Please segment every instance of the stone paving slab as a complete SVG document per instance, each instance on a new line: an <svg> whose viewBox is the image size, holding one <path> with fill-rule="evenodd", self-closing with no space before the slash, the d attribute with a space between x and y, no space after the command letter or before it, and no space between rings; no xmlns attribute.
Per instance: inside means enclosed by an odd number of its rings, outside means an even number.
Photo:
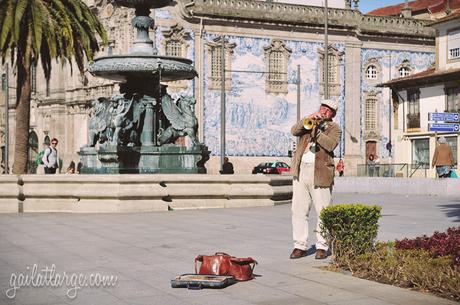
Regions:
<svg viewBox="0 0 460 305"><path fill-rule="evenodd" d="M427 294L355 278L346 274L332 272L319 268L326 265L327 261L316 261L312 255L298 260L290 260L291 241L290 205L267 207L196 210L127 214L65 214L57 213L35 214L0 214L0 304L98 304L132 304L200 305L229 304L235 305L262 304L356 305L365 304L386 305L405 304L438 305L458 303ZM444 230L451 226L458 226L460 222L460 199L449 197L380 195L334 194L334 203L358 203L378 204L383 207L378 239L384 240L430 234L435 230ZM193 259L197 254L211 254L217 251L224 251L240 257L250 256L258 260L259 264L255 270L257 277L251 281L236 284L221 290L206 290L196 291L170 288L170 280L180 274L194 272ZM17 289L15 299L8 299L4 292L10 288L11 274L30 274L25 268L34 264L41 268L55 264L57 274L82 274L86 276L97 273L116 276L118 280L116 287L82 287L74 300L66 297L69 287L30 287ZM314 244L314 234L310 231L312 238L309 243Z"/></svg>

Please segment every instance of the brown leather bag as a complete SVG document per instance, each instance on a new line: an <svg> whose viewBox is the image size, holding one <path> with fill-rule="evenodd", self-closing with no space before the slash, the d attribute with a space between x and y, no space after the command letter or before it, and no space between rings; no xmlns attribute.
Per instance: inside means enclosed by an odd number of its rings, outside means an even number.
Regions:
<svg viewBox="0 0 460 305"><path fill-rule="evenodd" d="M200 255L195 258L195 274L222 275L229 275L234 277L238 281L245 281L249 280L253 278L253 271L257 261L249 257L247 258L240 258L234 257L222 252L218 252L213 255L208 256L204 255ZM198 262L202 263L201 264L198 272Z"/></svg>
<svg viewBox="0 0 460 305"><path fill-rule="evenodd" d="M218 252L213 255L208 256L206 255L200 255L195 258L195 274L220 275L228 275L230 267L230 260L231 256L222 252ZM202 263L197 273L197 262Z"/></svg>
<svg viewBox="0 0 460 305"><path fill-rule="evenodd" d="M239 258L234 257L230 258L230 266L229 275L231 275L238 281L245 281L250 280L254 278L253 271L255 267L256 264L257 266L257 261L256 261L250 257L246 258Z"/></svg>

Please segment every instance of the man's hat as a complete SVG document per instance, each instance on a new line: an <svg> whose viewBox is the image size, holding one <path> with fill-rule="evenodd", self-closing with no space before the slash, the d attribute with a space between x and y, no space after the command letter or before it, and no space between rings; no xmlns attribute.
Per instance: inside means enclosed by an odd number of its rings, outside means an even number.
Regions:
<svg viewBox="0 0 460 305"><path fill-rule="evenodd" d="M327 100L323 100L321 104L326 106L333 110L334 112L338 112L337 111L339 105L338 102L331 99L325 99Z"/></svg>

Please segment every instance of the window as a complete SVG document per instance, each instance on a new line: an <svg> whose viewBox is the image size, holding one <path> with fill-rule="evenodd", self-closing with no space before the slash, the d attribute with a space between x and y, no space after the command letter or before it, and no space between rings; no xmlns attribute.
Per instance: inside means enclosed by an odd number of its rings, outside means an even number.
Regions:
<svg viewBox="0 0 460 305"><path fill-rule="evenodd" d="M208 54L208 73L209 77L208 88L212 90L221 90L222 72L222 39L223 38L219 37L210 42L206 43ZM236 44L225 41L224 45L225 53L225 71L231 71L231 58ZM231 72L226 72L225 75L225 90L231 90Z"/></svg>
<svg viewBox="0 0 460 305"><path fill-rule="evenodd" d="M31 93L34 94L36 93L37 86L37 73L36 64L33 62L31 66L31 85Z"/></svg>
<svg viewBox="0 0 460 305"><path fill-rule="evenodd" d="M456 166L458 165L457 154L457 137L446 137L447 142L450 146L451 147L454 159L454 165Z"/></svg>
<svg viewBox="0 0 460 305"><path fill-rule="evenodd" d="M376 111L377 99L373 98L368 98L370 99L366 99L365 110L365 127L366 131L375 131L377 126L376 125Z"/></svg>
<svg viewBox="0 0 460 305"><path fill-rule="evenodd" d="M162 45L164 52L165 56L186 57L187 53L188 46L189 46L188 42L191 38L189 32L185 31L183 27L177 24L175 24L168 29L163 31L162 32L164 38L162 41Z"/></svg>
<svg viewBox="0 0 460 305"><path fill-rule="evenodd" d="M451 87L445 89L446 97L446 112L456 112L460 111L460 96L459 91L460 93L460 87Z"/></svg>
<svg viewBox="0 0 460 305"><path fill-rule="evenodd" d="M50 95L50 80L48 77L46 80L46 89L45 93L46 97L49 97Z"/></svg>
<svg viewBox="0 0 460 305"><path fill-rule="evenodd" d="M182 43L178 41L174 40L169 40L171 41L166 42L166 48L165 52L166 56L172 56L181 57L182 55Z"/></svg>
<svg viewBox="0 0 460 305"><path fill-rule="evenodd" d="M372 65L368 66L368 67L366 71L366 78L369 79L377 79L377 70L376 66Z"/></svg>
<svg viewBox="0 0 460 305"><path fill-rule="evenodd" d="M422 165L429 166L430 163L429 158L429 139L427 138L425 139L416 139L412 140L412 164L417 165L424 164Z"/></svg>
<svg viewBox="0 0 460 305"><path fill-rule="evenodd" d="M1 76L1 87L2 91L6 91L7 85L7 77L6 73L3 73Z"/></svg>
<svg viewBox="0 0 460 305"><path fill-rule="evenodd" d="M405 77L410 75L410 69L407 67L401 67L399 70L399 76L401 77Z"/></svg>
<svg viewBox="0 0 460 305"><path fill-rule="evenodd" d="M417 89L413 91L408 91L408 122L408 128L420 128L420 110L419 99L420 93Z"/></svg>
<svg viewBox="0 0 460 305"><path fill-rule="evenodd" d="M332 96L340 96L340 69L341 65L340 63L343 53L344 52L340 52L335 48L329 45L328 54L328 67L327 71L329 84L329 94ZM324 70L324 50L319 50L320 62L320 94L324 94L324 85L325 81Z"/></svg>
<svg viewBox="0 0 460 305"><path fill-rule="evenodd" d="M455 59L460 58L460 29L455 29L457 30L450 31L448 34L448 58L451 59Z"/></svg>
<svg viewBox="0 0 460 305"><path fill-rule="evenodd" d="M191 41L190 34L181 26L175 24L168 29L163 31L162 32L164 38L161 43L163 49L163 53L167 56L178 57L187 57L187 52L189 45L188 41ZM181 80L177 81L168 82L168 88L181 89L187 88L188 84L187 80Z"/></svg>
<svg viewBox="0 0 460 305"><path fill-rule="evenodd" d="M266 78L266 93L288 93L287 80L287 70L289 58L292 51L287 47L285 45L283 41L274 39L269 46L264 47L265 52L266 70L270 73L267 73Z"/></svg>

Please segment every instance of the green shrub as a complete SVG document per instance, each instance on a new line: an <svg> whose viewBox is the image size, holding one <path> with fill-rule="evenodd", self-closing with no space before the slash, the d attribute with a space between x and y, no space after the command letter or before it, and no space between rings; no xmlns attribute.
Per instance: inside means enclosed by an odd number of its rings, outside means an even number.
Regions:
<svg viewBox="0 0 460 305"><path fill-rule="evenodd" d="M348 260L348 266L354 276L369 279L388 284L396 285L402 287L426 290L444 297L460 300L460 270L458 266L453 265L450 256L445 256L433 257L429 251L422 249L401 250L394 247L394 243L385 243L381 244L377 244L374 251L359 255L352 260Z"/></svg>
<svg viewBox="0 0 460 305"><path fill-rule="evenodd" d="M357 255L363 254L372 248L378 231L378 220L381 216L381 207L377 206L371 206L360 204L340 204L326 207L321 211L320 216L321 221L320 228L321 233L330 245L334 256L334 261L339 265L346 264L347 261Z"/></svg>

